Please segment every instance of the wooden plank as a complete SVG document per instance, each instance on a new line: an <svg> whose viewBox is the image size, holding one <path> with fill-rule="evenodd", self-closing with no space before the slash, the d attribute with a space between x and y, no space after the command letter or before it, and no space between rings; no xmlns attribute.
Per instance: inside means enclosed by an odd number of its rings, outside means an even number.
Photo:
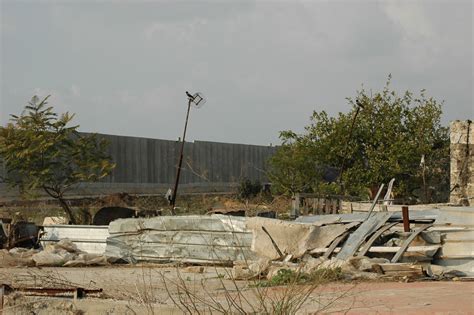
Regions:
<svg viewBox="0 0 474 315"><path fill-rule="evenodd" d="M377 264L382 268L382 270L386 272L389 271L410 271L418 269L421 270L423 266L419 265L415 265L410 263L379 263L381 264Z"/></svg>
<svg viewBox="0 0 474 315"><path fill-rule="evenodd" d="M398 276L424 276L423 265L416 265L404 263L383 263L381 264L376 264L372 267L376 272L387 275Z"/></svg>
<svg viewBox="0 0 474 315"><path fill-rule="evenodd" d="M394 222L386 225L381 228L375 233L372 236L361 249L358 253L357 256L364 256L375 241L376 240L386 231L390 229L392 227L398 224L398 222Z"/></svg>
<svg viewBox="0 0 474 315"><path fill-rule="evenodd" d="M339 259L345 260L353 256L367 236L371 234L382 226L391 216L391 214L386 212L380 212L378 213L373 213L366 221L362 223L356 231L351 234L341 250L336 257Z"/></svg>
<svg viewBox="0 0 474 315"><path fill-rule="evenodd" d="M418 234L432 226L432 224L425 224L414 230L414 231L404 242L400 248L394 256L391 261L392 263L396 263L400 258L406 250L410 244Z"/></svg>

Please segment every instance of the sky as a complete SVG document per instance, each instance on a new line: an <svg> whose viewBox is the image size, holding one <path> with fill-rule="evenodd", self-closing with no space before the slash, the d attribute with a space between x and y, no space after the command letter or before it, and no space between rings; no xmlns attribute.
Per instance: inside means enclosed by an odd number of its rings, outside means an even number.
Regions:
<svg viewBox="0 0 474 315"><path fill-rule="evenodd" d="M313 111L325 110L331 115L351 110L345 97L354 97L359 88L377 91L383 88L388 75L392 73L392 87L399 92L427 90L426 94L444 102L442 123L446 125L453 119L474 119L473 86L473 1L446 0L406 1L236 1L92 1L88 0L24 1L0 0L1 19L0 74L0 124L6 124L10 114L18 114L34 94L42 97L51 94L50 103L56 111L76 113L74 122L80 125L80 131L164 139L176 139L181 136L187 107L186 91L204 93L207 103L200 109L191 109L187 140L198 140L266 145L279 143L279 130L303 132Z"/></svg>

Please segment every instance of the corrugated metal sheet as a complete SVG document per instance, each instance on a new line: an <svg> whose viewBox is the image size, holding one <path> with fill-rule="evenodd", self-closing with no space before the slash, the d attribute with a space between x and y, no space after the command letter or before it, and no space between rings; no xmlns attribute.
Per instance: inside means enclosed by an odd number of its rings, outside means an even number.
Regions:
<svg viewBox="0 0 474 315"><path fill-rule="evenodd" d="M68 239L77 245L78 249L93 254L104 254L106 247L106 241L109 236L108 226L75 225L74 225L52 225L44 227L44 233L40 240L42 245L45 246L48 244L55 243L63 239Z"/></svg>
<svg viewBox="0 0 474 315"><path fill-rule="evenodd" d="M111 222L109 226L110 237L107 239L106 256L131 262L147 261L160 262L174 261L196 263L230 263L237 260L251 260L255 258L251 251L252 233L245 228L245 218L219 215L211 216L166 216L144 219L140 218L134 219L121 219Z"/></svg>

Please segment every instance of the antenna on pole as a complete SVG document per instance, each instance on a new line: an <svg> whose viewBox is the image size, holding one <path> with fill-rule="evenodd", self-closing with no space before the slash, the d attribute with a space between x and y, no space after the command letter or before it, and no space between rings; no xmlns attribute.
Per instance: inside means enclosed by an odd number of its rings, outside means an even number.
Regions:
<svg viewBox="0 0 474 315"><path fill-rule="evenodd" d="M182 164L183 156L184 149L185 139L189 117L189 113L191 108L191 106L198 109L202 107L206 102L206 100L202 93L198 92L194 94L190 94L187 90L186 94L188 98L188 105L185 123L181 146L177 172L174 188L170 201L171 211L172 215L175 215L175 205L180 176Z"/></svg>

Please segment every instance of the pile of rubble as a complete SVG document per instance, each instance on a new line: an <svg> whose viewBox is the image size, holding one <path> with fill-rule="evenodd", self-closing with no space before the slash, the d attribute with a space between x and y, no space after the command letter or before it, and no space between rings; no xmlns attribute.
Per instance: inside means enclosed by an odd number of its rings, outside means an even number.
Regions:
<svg viewBox="0 0 474 315"><path fill-rule="evenodd" d="M66 238L54 244L48 245L43 249L14 248L9 250L4 249L0 251L0 267L24 266L33 267L33 266L42 267L48 266L53 267L72 267L95 266L102 266L108 264L106 256L102 255L86 253L78 249L76 245Z"/></svg>
<svg viewBox="0 0 474 315"><path fill-rule="evenodd" d="M380 276L426 277L459 276L474 276L474 257L472 251L472 243L474 239L474 208L452 207L451 208L413 211L405 221L400 211L306 216L290 221L258 217L239 217L217 214L206 216L165 216L150 218L117 219L106 226L77 226L59 225L45 226L41 240L44 250L13 249L0 251L0 264L4 266L86 266L120 262L130 263L145 262L172 262L201 265L221 265L233 267L236 278L270 277L283 268L306 273L321 269L339 268L351 278L372 278Z"/></svg>
<svg viewBox="0 0 474 315"><path fill-rule="evenodd" d="M372 214L364 220L358 215L316 216L309 218L303 218L299 221L313 221L305 223L258 218L247 218L247 227L253 234L251 249L260 259L251 263L237 262L234 266L235 278L272 277L281 269L287 269L301 273L312 273L319 269L339 269L350 279L365 278L372 279L382 276L411 277L441 277L445 269L437 265L432 266L433 258L441 247L441 234L437 231L426 231L432 224L425 221L433 221L428 213L418 216L419 225L409 232L405 232L397 225L401 222L396 213L380 212Z"/></svg>

